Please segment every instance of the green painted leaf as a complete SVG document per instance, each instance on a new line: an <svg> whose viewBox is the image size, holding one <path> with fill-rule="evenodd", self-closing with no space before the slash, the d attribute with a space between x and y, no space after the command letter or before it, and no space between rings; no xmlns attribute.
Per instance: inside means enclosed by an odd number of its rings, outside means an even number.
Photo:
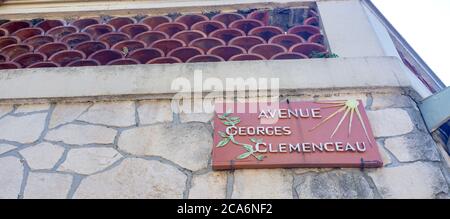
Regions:
<svg viewBox="0 0 450 219"><path fill-rule="evenodd" d="M218 115L218 118L222 120L226 119L227 118L222 115Z"/></svg>
<svg viewBox="0 0 450 219"><path fill-rule="evenodd" d="M254 143L257 143L257 139L253 138L249 139Z"/></svg>
<svg viewBox="0 0 450 219"><path fill-rule="evenodd" d="M264 159L264 155L260 155L256 156L257 160L262 161Z"/></svg>
<svg viewBox="0 0 450 219"><path fill-rule="evenodd" d="M252 146L250 145L246 145L248 144L242 146L249 152L253 152L254 150Z"/></svg>
<svg viewBox="0 0 450 219"><path fill-rule="evenodd" d="M228 109L226 113L223 114L224 117L228 117L232 112L232 109Z"/></svg>
<svg viewBox="0 0 450 219"><path fill-rule="evenodd" d="M224 121L223 123L228 126L233 126L237 124L234 122L228 121Z"/></svg>
<svg viewBox="0 0 450 219"><path fill-rule="evenodd" d="M230 139L231 138L223 138L217 145L216 147L223 147L227 144L229 143Z"/></svg>
<svg viewBox="0 0 450 219"><path fill-rule="evenodd" d="M245 153L244 153L238 156L237 159L240 160L244 159L248 157L254 153L252 152L247 152Z"/></svg>
<svg viewBox="0 0 450 219"><path fill-rule="evenodd" d="M227 137L226 133L222 132L223 131L218 131L218 133L220 136L225 138L226 137Z"/></svg>
<svg viewBox="0 0 450 219"><path fill-rule="evenodd" d="M229 117L228 119L232 121L240 121L240 118L238 117Z"/></svg>

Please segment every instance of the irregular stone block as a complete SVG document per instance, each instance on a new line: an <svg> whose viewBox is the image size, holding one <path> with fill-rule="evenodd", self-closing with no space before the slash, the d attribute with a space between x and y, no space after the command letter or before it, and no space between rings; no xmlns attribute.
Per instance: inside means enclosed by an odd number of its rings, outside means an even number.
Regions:
<svg viewBox="0 0 450 219"><path fill-rule="evenodd" d="M380 146L379 149L380 154L383 162L383 165L386 166L392 163L391 157L389 155L386 149L385 148Z"/></svg>
<svg viewBox="0 0 450 219"><path fill-rule="evenodd" d="M184 123L191 122L201 122L205 123L210 122L214 115L214 104L213 100L209 99L191 99L190 101L190 105L183 106L179 106L179 109L180 121Z"/></svg>
<svg viewBox="0 0 450 219"><path fill-rule="evenodd" d="M27 113L43 111L49 110L50 106L50 104L26 104L18 106L14 112L15 113Z"/></svg>
<svg viewBox="0 0 450 219"><path fill-rule="evenodd" d="M212 120L214 115L214 113L181 113L180 116L180 121L184 123L191 122L201 122L206 123Z"/></svg>
<svg viewBox="0 0 450 219"><path fill-rule="evenodd" d="M24 167L18 158L9 156L9 157L0 158L0 199L17 199L20 191L23 175L23 171Z"/></svg>
<svg viewBox="0 0 450 219"><path fill-rule="evenodd" d="M171 104L169 100L149 100L147 101L143 101L139 102L139 106L137 110L138 110L139 118L140 123L144 125L152 124L164 122L171 122L173 119L173 112L172 114Z"/></svg>
<svg viewBox="0 0 450 219"><path fill-rule="evenodd" d="M68 124L70 125L65 125L56 129L49 131L45 137L45 139L52 141L61 141L68 144L82 145L87 144L112 144L117 133L117 131L113 129L104 127L102 126L88 125Z"/></svg>
<svg viewBox="0 0 450 219"><path fill-rule="evenodd" d="M212 135L205 124L197 123L191 123L187 124L179 124L175 125L171 124L160 124L152 126L135 128L124 131L119 138L118 145L121 150L136 155L160 156L172 161L183 167L194 171L199 169L206 168L208 159L211 152L213 142Z"/></svg>
<svg viewBox="0 0 450 219"><path fill-rule="evenodd" d="M422 160L440 161L440 158L436 147L437 147L436 143L433 141L429 135L421 134L411 134L409 135L385 139L385 147L401 162L406 162Z"/></svg>
<svg viewBox="0 0 450 219"><path fill-rule="evenodd" d="M367 103L367 97L366 93L360 92L352 93L356 91L352 91L333 92L327 91L319 91L312 93L306 93L298 94L294 96L287 96L286 99L288 99L292 102L293 101L329 101L344 100L357 99L362 101L365 107ZM282 101L286 101L283 97Z"/></svg>
<svg viewBox="0 0 450 219"><path fill-rule="evenodd" d="M292 175L286 170L282 169L260 169L256 170L250 169L240 170L235 171L234 176L234 181L232 198L239 199L293 199L293 194L292 187L293 179Z"/></svg>
<svg viewBox="0 0 450 219"><path fill-rule="evenodd" d="M85 178L81 183L74 195L75 199L90 198L102 198L106 199L115 198L126 198L130 199L143 198L157 199L155 198L174 198L179 199L183 197L187 176L174 167L167 165L155 160L147 160L136 158L126 159L118 166L110 170Z"/></svg>
<svg viewBox="0 0 450 219"><path fill-rule="evenodd" d="M72 172L80 174L88 175L102 170L108 167L118 160L123 157L117 151L112 148L78 148L76 149L72 149L69 151L66 159L61 165L58 169L58 171L68 172Z"/></svg>
<svg viewBox="0 0 450 219"><path fill-rule="evenodd" d="M0 139L17 142L21 143L26 144L34 142L38 140L44 129L47 113L39 113L30 115L17 117L13 116L7 116L1 119L0 120Z"/></svg>
<svg viewBox="0 0 450 219"><path fill-rule="evenodd" d="M222 171L218 172L210 172L205 174L199 175L194 175L191 184L191 188L189 192L189 198L194 199L222 199L226 198L227 174L227 172Z"/></svg>
<svg viewBox="0 0 450 219"><path fill-rule="evenodd" d="M291 169L293 170L294 174L299 175L307 173L316 173L327 172L333 170L333 168L293 168L295 169Z"/></svg>
<svg viewBox="0 0 450 219"><path fill-rule="evenodd" d="M419 199L424 198L430 199L435 197L435 195L443 192L448 194L448 186L443 175L439 167L436 167L429 163L421 162L415 162L417 163L408 164L395 167L383 168L372 171L369 172L369 175L373 180L383 198L397 198L401 199L406 198L410 199L415 198Z"/></svg>
<svg viewBox="0 0 450 219"><path fill-rule="evenodd" d="M399 94L374 94L372 95L373 99L372 106L371 105L371 110L377 110L389 108L415 107L415 104L411 99L410 97Z"/></svg>
<svg viewBox="0 0 450 219"><path fill-rule="evenodd" d="M20 151L20 153L25 159L30 168L35 170L44 169L52 169L60 158L64 152L64 148L63 147L44 142L40 144L26 148Z"/></svg>
<svg viewBox="0 0 450 219"><path fill-rule="evenodd" d="M8 152L16 148L16 147L11 145L5 144L0 144L0 155Z"/></svg>
<svg viewBox="0 0 450 219"><path fill-rule="evenodd" d="M354 99L361 100L364 105L364 108L367 104L367 95L361 92L362 93L346 93L332 92L334 93L324 94L318 94L321 95L315 98L314 99L318 101L331 101L342 100L347 101L345 100L350 100Z"/></svg>
<svg viewBox="0 0 450 219"><path fill-rule="evenodd" d="M54 110L53 110L49 125L49 128L53 128L59 126L59 125L71 122L77 119L90 105L89 103L76 103L70 104L60 103L62 104L57 104Z"/></svg>
<svg viewBox="0 0 450 219"><path fill-rule="evenodd" d="M295 189L300 199L363 199L374 198L375 194L361 172L357 172L352 170L337 170L337 171L318 173L309 173L295 177Z"/></svg>
<svg viewBox="0 0 450 219"><path fill-rule="evenodd" d="M102 102L96 103L85 113L78 118L78 120L87 122L95 124L101 124L110 126L123 127L131 126L136 124L135 119L135 106L134 102L130 101L121 101L119 102Z"/></svg>
<svg viewBox="0 0 450 219"><path fill-rule="evenodd" d="M0 105L0 117L1 117L7 114L13 110L13 106L11 105Z"/></svg>
<svg viewBox="0 0 450 219"><path fill-rule="evenodd" d="M366 111L371 124L375 137L385 137L401 135L409 133L414 130L414 124L413 124L409 115L405 110L396 108L392 108L388 109L373 111Z"/></svg>
<svg viewBox="0 0 450 219"><path fill-rule="evenodd" d="M443 163L446 167L450 169L450 156L445 150L442 145L438 145L438 148L439 152L443 158L444 163ZM450 171L449 174L450 176Z"/></svg>
<svg viewBox="0 0 450 219"><path fill-rule="evenodd" d="M65 199L70 189L72 182L72 176L64 174L52 173L37 173L31 172L28 177L28 178L24 193L24 199Z"/></svg>

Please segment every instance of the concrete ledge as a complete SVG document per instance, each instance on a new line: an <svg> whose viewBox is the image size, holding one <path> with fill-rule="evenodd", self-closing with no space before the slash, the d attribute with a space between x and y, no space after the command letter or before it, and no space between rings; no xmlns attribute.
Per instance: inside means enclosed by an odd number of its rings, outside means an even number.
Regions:
<svg viewBox="0 0 450 219"><path fill-rule="evenodd" d="M6 100L93 97L102 96L144 95L174 95L177 91L171 89L171 84L176 78L183 77L190 81L193 87L194 71L203 71L203 80L210 78L216 78L225 83L225 78L241 78L245 79L252 78L279 78L280 90L328 89L343 88L372 88L413 87L412 79L399 59L392 57L367 57L365 58L348 58L270 61L231 62L184 64L153 65L111 66L87 67L76 67L6 70L0 71L0 100Z"/></svg>
<svg viewBox="0 0 450 219"><path fill-rule="evenodd" d="M149 14L153 15L166 14L170 12L190 13L194 12L219 10L224 11L233 11L237 9L259 7L283 7L302 6L316 1L314 0L230 0L225 1L217 0L172 0L168 1L162 0L123 0L119 1L74 1L70 2L64 1L52 1L44 2L40 1L36 2L30 1L17 1L14 3L4 3L0 8L0 13L3 19L23 19L27 18L31 19L36 18L49 18L86 17L103 15L118 16L128 16L131 14ZM328 0L318 0L321 1L330 1Z"/></svg>

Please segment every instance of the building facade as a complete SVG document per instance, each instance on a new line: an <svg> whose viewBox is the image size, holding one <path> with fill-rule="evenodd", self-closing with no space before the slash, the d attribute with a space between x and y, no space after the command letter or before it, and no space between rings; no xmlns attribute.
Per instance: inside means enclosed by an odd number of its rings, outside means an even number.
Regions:
<svg viewBox="0 0 450 219"><path fill-rule="evenodd" d="M165 1L13 1L0 3L0 69L0 198L253 198L257 199L352 198L449 198L450 174L450 159L445 138L427 126L420 105L421 101L446 88L442 83L369 1L351 0L287 0L269 1L255 0L203 1L187 0ZM296 168L213 170L211 153L214 147L214 111L205 107L211 102L213 107L218 101L238 102L271 100L277 102L354 100L362 100L383 164L382 168L365 168L364 163L358 168ZM226 86L229 79L243 79L243 86ZM244 82L248 79L258 80L256 88ZM272 83L263 83L261 79L268 79Z"/></svg>

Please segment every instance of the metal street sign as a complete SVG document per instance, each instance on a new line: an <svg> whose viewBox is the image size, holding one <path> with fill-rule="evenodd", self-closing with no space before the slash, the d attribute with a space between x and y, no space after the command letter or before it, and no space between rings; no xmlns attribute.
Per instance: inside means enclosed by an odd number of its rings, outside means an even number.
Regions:
<svg viewBox="0 0 450 219"><path fill-rule="evenodd" d="M216 114L214 120L214 146L212 154L212 167L216 170L251 168L331 167L360 168L375 168L383 165L363 104L360 100L346 100L344 101L303 102L277 103L222 103L216 104Z"/></svg>

